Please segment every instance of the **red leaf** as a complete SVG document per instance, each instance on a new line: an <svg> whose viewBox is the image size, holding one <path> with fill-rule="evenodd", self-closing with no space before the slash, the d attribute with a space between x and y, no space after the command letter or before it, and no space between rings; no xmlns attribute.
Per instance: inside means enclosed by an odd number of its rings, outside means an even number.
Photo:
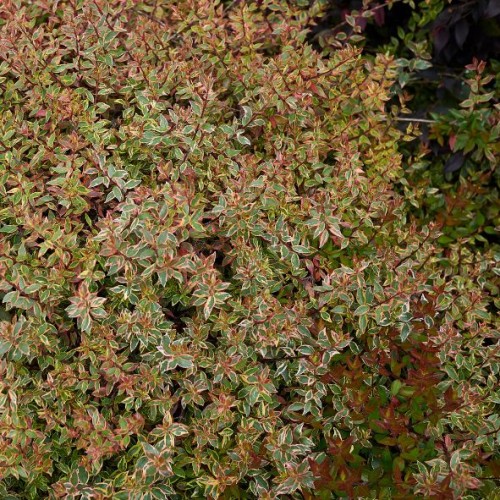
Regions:
<svg viewBox="0 0 500 500"><path fill-rule="evenodd" d="M448 43L450 35L449 31L447 27L441 25L436 27L433 31L433 35L434 45L437 53L440 53Z"/></svg>
<svg viewBox="0 0 500 500"><path fill-rule="evenodd" d="M454 34L457 45L461 48L462 48L466 40L469 33L469 26L468 22L464 19L462 19L455 25L454 30Z"/></svg>
<svg viewBox="0 0 500 500"><path fill-rule="evenodd" d="M385 7L381 7L383 8L378 8L374 9L373 14L374 20L377 26L383 26L385 23Z"/></svg>

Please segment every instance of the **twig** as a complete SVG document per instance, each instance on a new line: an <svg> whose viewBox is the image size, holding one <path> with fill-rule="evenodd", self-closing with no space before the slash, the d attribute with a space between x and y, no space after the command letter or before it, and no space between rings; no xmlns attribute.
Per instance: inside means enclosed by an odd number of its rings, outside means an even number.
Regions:
<svg viewBox="0 0 500 500"><path fill-rule="evenodd" d="M395 117L396 122L397 121L404 122L412 122L425 123L432 124L436 123L436 120L425 119L421 118L409 118L399 117Z"/></svg>

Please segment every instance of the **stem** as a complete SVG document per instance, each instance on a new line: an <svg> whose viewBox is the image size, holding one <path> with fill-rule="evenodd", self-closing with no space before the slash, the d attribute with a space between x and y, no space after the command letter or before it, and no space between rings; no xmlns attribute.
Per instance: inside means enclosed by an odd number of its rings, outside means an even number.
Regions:
<svg viewBox="0 0 500 500"><path fill-rule="evenodd" d="M436 123L436 120L425 119L421 118L412 118L396 117L395 120L401 122L412 122L423 123L432 124Z"/></svg>

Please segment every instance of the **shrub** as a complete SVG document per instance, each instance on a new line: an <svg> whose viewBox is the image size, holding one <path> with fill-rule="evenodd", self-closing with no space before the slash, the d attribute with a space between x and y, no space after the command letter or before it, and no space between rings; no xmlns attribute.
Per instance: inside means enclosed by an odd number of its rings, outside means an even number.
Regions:
<svg viewBox="0 0 500 500"><path fill-rule="evenodd" d="M499 257L488 245L479 252L452 244L443 252L438 222L424 225L410 215L409 204L419 200L400 195L406 185L399 148L410 136L395 125L397 106L387 107L397 70L393 58L380 54L372 60L350 45L325 56L305 43L309 22L318 16L318 6L303 2L181 2L5 0L1 6L0 47L0 288L3 304L0 326L0 491L2 498L364 498L452 497L474 494L487 499L498 471L498 360L494 314L498 292L494 279Z"/></svg>

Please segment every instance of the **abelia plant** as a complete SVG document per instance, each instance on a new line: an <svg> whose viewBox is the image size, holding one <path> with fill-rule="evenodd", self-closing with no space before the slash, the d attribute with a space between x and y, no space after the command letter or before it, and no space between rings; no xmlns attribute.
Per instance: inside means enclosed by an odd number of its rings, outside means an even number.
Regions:
<svg viewBox="0 0 500 500"><path fill-rule="evenodd" d="M306 43L307 28L320 14L321 5L303 1L251 2L96 0L5 0L0 7L0 313L0 494L2 498L149 499L158 498L492 498L499 465L497 310L499 248L440 247L440 222L422 224L410 214L410 200L401 195L407 185L399 147L413 136L396 125L397 107L387 106L397 69L394 59L382 54L369 59L352 45L323 55Z"/></svg>

